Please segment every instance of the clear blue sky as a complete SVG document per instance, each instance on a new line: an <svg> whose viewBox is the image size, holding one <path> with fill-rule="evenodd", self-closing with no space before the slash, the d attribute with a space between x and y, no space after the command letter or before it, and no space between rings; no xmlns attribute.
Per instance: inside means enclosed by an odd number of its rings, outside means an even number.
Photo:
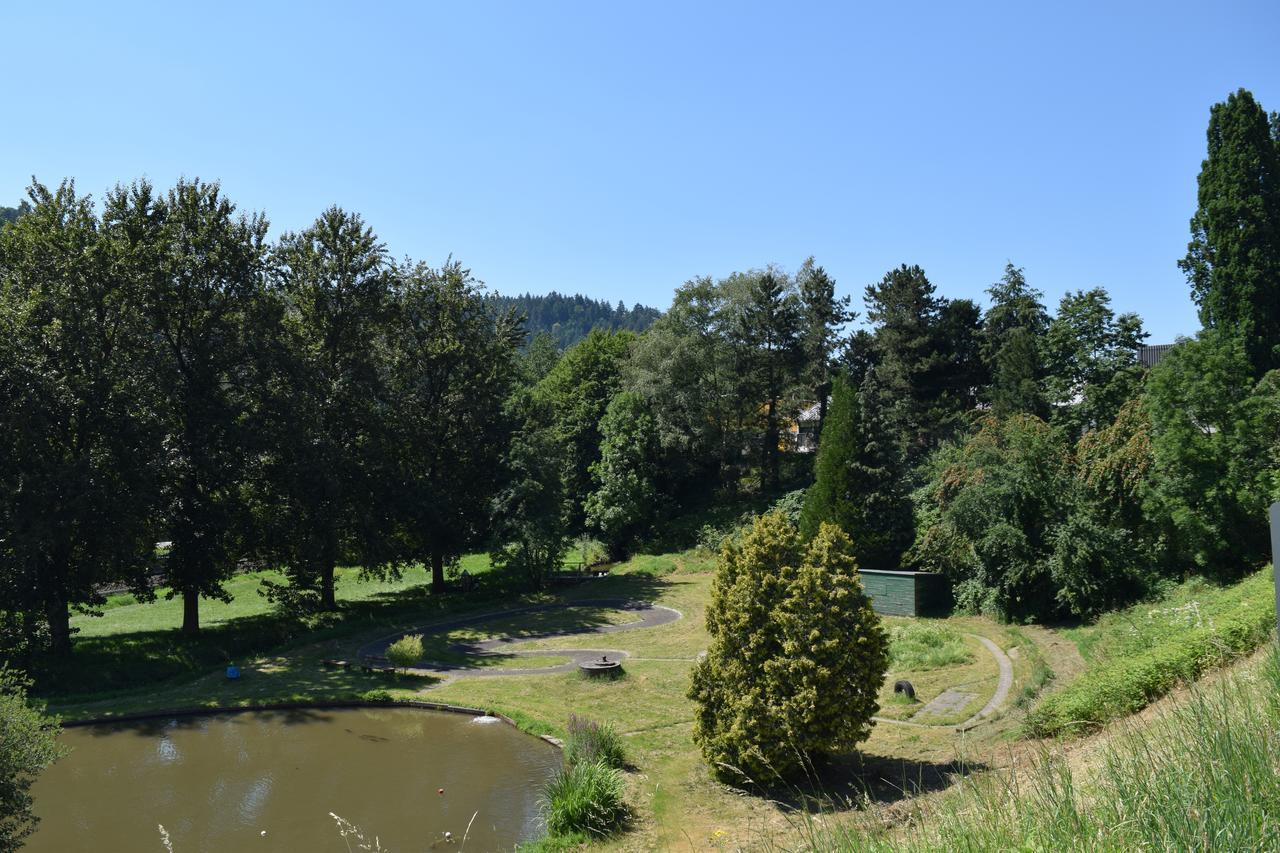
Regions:
<svg viewBox="0 0 1280 853"><path fill-rule="evenodd" d="M690 277L778 263L791 270L812 253L859 306L863 287L900 262L921 264L942 294L980 298L1008 259L1021 266L1052 308L1064 290L1105 285L1119 310L1138 310L1159 342L1199 326L1176 260L1184 253L1209 106L1243 85L1270 110L1280 110L1280 2L1042 3L663 4L655 3L155 3L8 3L0 14L6 72L0 140L0 204L17 202L31 174L48 183L69 175L97 196L117 182L145 176L163 187L181 175L218 180L242 208L265 211L276 232L304 227L333 202L362 213L396 254L438 262L451 253L499 292L571 292L667 307L673 289Z"/></svg>

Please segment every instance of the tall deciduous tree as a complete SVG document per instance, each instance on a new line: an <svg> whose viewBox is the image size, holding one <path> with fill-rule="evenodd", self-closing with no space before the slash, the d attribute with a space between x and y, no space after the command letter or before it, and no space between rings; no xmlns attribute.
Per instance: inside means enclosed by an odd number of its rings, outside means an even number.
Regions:
<svg viewBox="0 0 1280 853"><path fill-rule="evenodd" d="M570 531L576 533L583 529L585 521L584 500L593 489L590 468L600 457L600 423L609 402L621 386L622 365L636 336L628 332L608 333L593 329L588 336L565 352L555 366L535 389L550 414L552 433L565 449L563 474L567 521Z"/></svg>
<svg viewBox="0 0 1280 853"><path fill-rule="evenodd" d="M335 568L341 560L355 558L368 568L388 562L390 553L384 542L391 532L376 509L389 473L376 457L383 417L379 408L387 348L386 331L392 316L393 270L382 243L358 215L331 206L304 232L283 234L272 256L272 290L280 305L278 377L272 384L263 421L270 437L260 506L267 534L263 549L286 569L292 588L272 588L272 595L295 600L301 595L312 597L321 609L335 609Z"/></svg>
<svg viewBox="0 0 1280 853"><path fill-rule="evenodd" d="M29 193L34 204L20 220L0 231L0 446L0 574L7 593L0 608L21 613L16 640L30 654L46 635L55 654L71 650L70 608L102 601L94 586L107 581L129 581L141 590L154 541L154 503L158 433L143 381L142 357L146 344L138 284L127 257L117 252L113 240L101 230L91 202L66 181L54 191L35 183Z"/></svg>
<svg viewBox="0 0 1280 853"><path fill-rule="evenodd" d="M401 485L394 509L409 558L430 564L432 592L444 592L445 566L456 562L466 549L479 544L486 531L491 498L499 486L503 452L510 440L511 430L503 409L516 374L516 351L523 334L511 309L496 317L483 297L480 284L455 260L436 270L418 263L399 272L398 314L392 337L389 402L392 443L389 454L396 459L397 480Z"/></svg>
<svg viewBox="0 0 1280 853"><path fill-rule="evenodd" d="M261 215L240 216L217 184L182 180L162 198L145 182L117 191L108 205L108 223L124 251L130 254L144 279L143 300L153 344L148 365L164 435L162 520L173 543L167 561L170 595L183 597L183 633L198 632L200 597L227 598L223 585L250 546L245 533L251 529L244 492L247 475L248 436L244 424L255 403L252 362L257 345L254 315L262 304L266 267L266 221Z"/></svg>
<svg viewBox="0 0 1280 853"><path fill-rule="evenodd" d="M505 482L494 496L491 507L493 526L490 558L495 568L523 575L533 589L541 589L551 573L560 567L568 547L569 530L566 523L563 460L565 446L547 425L551 420L550 404L538 394L521 389L508 402L508 415L517 427L508 448L504 465Z"/></svg>
<svg viewBox="0 0 1280 853"><path fill-rule="evenodd" d="M1238 335L1245 344L1255 376L1280 366L1280 141L1280 136L1268 121L1268 116L1248 90L1241 89L1211 108L1207 137L1207 155L1198 178L1198 207L1191 221L1191 236L1186 257L1178 263L1187 276L1204 326Z"/></svg>
<svg viewBox="0 0 1280 853"><path fill-rule="evenodd" d="M622 391L612 399L601 423L602 440L600 460L590 469L597 488L589 497L586 504L588 527L598 534L615 560L623 559L634 542L654 521L659 502L657 487L658 475L658 443L656 426L643 397L634 392Z"/></svg>
<svg viewBox="0 0 1280 853"><path fill-rule="evenodd" d="M1147 513L1165 527L1178 568L1193 567L1199 573L1231 579L1268 557L1266 514L1268 504L1280 496L1280 471L1276 454L1280 441L1280 373L1271 373L1256 381L1246 341L1227 331L1210 329L1175 346L1149 375L1146 404L1152 423L1152 485L1145 505Z"/></svg>
<svg viewBox="0 0 1280 853"><path fill-rule="evenodd" d="M1045 390L1053 408L1051 422L1065 426L1073 436L1078 436L1089 428L1106 426L1114 420L1123 405L1137 393L1142 371L1138 361L1138 349L1146 335L1136 314L1127 313L1116 316L1110 306L1110 297L1101 287L1085 291L1069 292L1063 296L1056 315L1047 329L1042 349L1046 364Z"/></svg>
<svg viewBox="0 0 1280 853"><path fill-rule="evenodd" d="M903 487L904 477L898 462L898 450L874 409L876 394L870 394L867 401L841 377L835 377L828 426L818 450L815 483L808 489L800 519L801 532L807 537L814 537L823 523L835 524L851 538L854 555L860 567L890 570L897 569L902 556L915 537L911 503Z"/></svg>

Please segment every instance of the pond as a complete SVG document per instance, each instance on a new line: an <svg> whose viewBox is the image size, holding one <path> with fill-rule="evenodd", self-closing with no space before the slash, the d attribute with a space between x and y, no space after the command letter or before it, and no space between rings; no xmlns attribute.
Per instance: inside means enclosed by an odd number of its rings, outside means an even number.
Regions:
<svg viewBox="0 0 1280 853"><path fill-rule="evenodd" d="M60 739L73 751L43 774L32 790L41 824L29 841L30 851L115 850L164 850L157 827L161 823L169 833L175 853L207 851L347 851L330 811L361 827L371 843L375 834L391 850L457 849L466 833L466 850L505 850L537 833L537 805L542 786L561 761L558 749L495 719L406 707L246 712L65 729Z"/></svg>

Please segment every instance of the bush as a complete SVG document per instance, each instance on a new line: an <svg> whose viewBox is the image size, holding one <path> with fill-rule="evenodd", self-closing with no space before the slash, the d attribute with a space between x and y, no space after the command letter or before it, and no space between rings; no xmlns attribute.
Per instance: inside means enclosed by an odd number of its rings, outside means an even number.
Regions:
<svg viewBox="0 0 1280 853"><path fill-rule="evenodd" d="M1250 652L1268 638L1275 623L1274 602L1266 596L1240 599L1231 615L1221 615L1176 634L1142 651L1115 658L1087 672L1062 691L1048 696L1029 713L1026 722L1027 731L1034 736L1051 736L1081 733L1098 728L1104 723L1135 712L1167 693L1180 683L1196 679L1206 671Z"/></svg>
<svg viewBox="0 0 1280 853"><path fill-rule="evenodd" d="M386 689L372 689L361 693L361 699L366 702L389 703L393 702L393 697Z"/></svg>
<svg viewBox="0 0 1280 853"><path fill-rule="evenodd" d="M571 714L568 723L568 735L565 747L565 762L568 767L580 764L600 762L611 768L620 769L624 767L626 762L625 751L620 737L612 726L598 723Z"/></svg>
<svg viewBox="0 0 1280 853"><path fill-rule="evenodd" d="M913 622L906 625L894 626L889 633L890 668L896 670L911 670L916 671L934 669L970 662L973 657L959 633L944 625L924 622Z"/></svg>
<svg viewBox="0 0 1280 853"><path fill-rule="evenodd" d="M13 671L0 666L0 850L12 850L22 846L23 840L34 831L39 819L33 812L30 788L39 774L65 752L57 743L59 722L43 715L40 709L30 705L27 698L28 682Z"/></svg>
<svg viewBox="0 0 1280 853"><path fill-rule="evenodd" d="M850 750L869 736L872 715L879 709L876 700L887 666L887 638L861 587L849 537L832 524L822 524L812 542L804 543L796 526L777 512L759 517L749 532L724 544L705 620L712 639L708 653L695 667L689 696L696 702L695 738L716 774L737 781L791 775L812 759Z"/></svg>
<svg viewBox="0 0 1280 853"><path fill-rule="evenodd" d="M549 782L544 794L543 812L548 834L553 837L582 833L598 837L608 835L624 826L630 814L624 799L624 784L620 772L600 761L567 765Z"/></svg>
<svg viewBox="0 0 1280 853"><path fill-rule="evenodd" d="M408 668L421 660L424 654L422 635L405 635L390 645L386 651L386 656L389 662L402 669Z"/></svg>

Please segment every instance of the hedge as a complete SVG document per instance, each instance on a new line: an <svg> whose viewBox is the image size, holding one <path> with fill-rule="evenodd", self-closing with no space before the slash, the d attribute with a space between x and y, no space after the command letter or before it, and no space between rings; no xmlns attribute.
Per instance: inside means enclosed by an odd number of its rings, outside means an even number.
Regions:
<svg viewBox="0 0 1280 853"><path fill-rule="evenodd" d="M1063 690L1048 696L1027 715L1026 727L1029 734L1039 737L1078 734L1097 729L1106 722L1134 713L1166 694L1179 684L1194 680L1211 668L1229 662L1254 650L1270 636L1276 617L1274 601L1251 600L1245 599L1233 614L1217 616L1211 626L1192 628L1139 654L1107 662L1089 671Z"/></svg>

